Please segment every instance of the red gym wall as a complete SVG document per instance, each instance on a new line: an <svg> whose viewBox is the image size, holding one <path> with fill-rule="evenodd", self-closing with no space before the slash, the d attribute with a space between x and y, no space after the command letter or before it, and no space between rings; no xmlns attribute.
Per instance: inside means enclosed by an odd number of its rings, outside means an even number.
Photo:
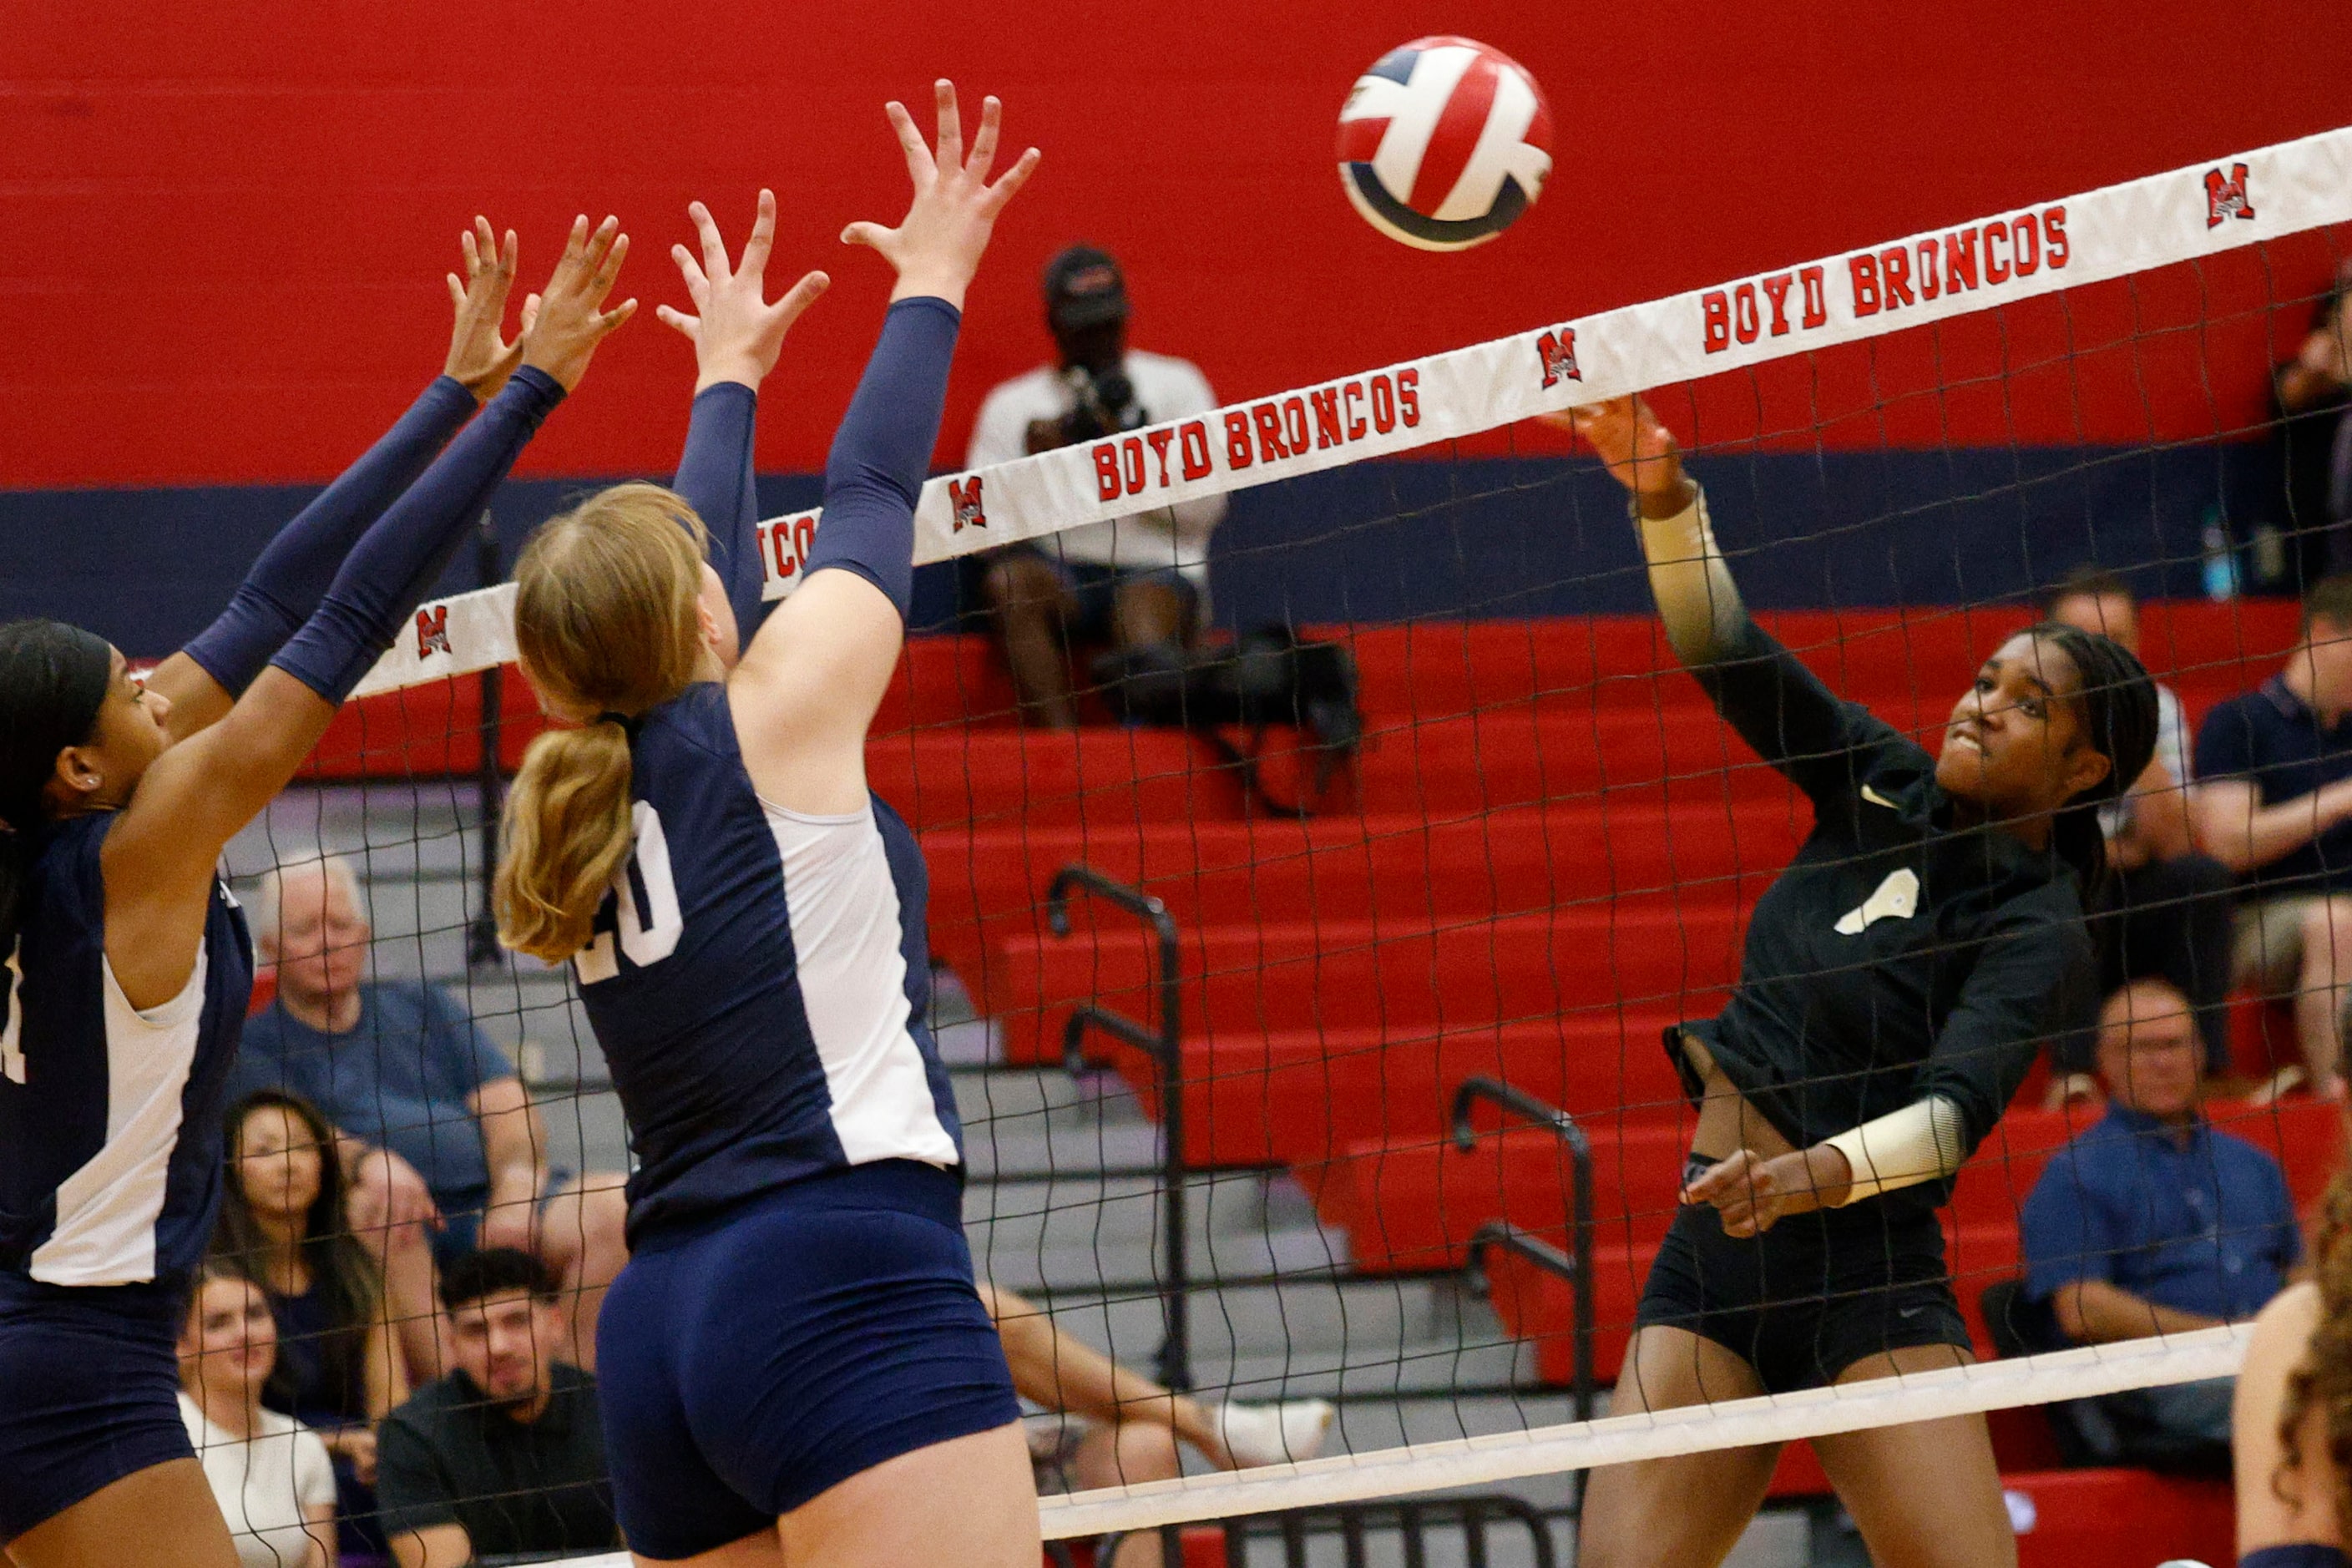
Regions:
<svg viewBox="0 0 2352 1568"><path fill-rule="evenodd" d="M620 213L636 243L624 285L646 306L524 460L524 473L598 475L665 468L683 430L691 357L649 309L683 294L666 251L700 195L740 238L758 184L773 184L785 206L777 268L824 264L836 287L796 333L770 394L760 456L763 469L814 469L855 378L887 288L881 262L833 243L844 220L897 216L905 182L878 108L892 94L918 103L937 73L1005 98L1012 136L1047 152L975 289L940 458L954 462L979 394L1044 353L1033 279L1054 247L1079 237L1108 244L1129 262L1140 343L1196 358L1227 397L1261 393L2352 122L2352 8L2336 0L2072 0L1965 5L1674 0L1629 5L1363 0L1340 7L1222 0L1163 5L646 5L265 3L229 7L129 1L14 7L0 58L0 489L317 479L336 471L433 371L446 326L440 276L474 210L522 231L526 278L542 277L572 212ZM1345 205L1331 164L1332 117L1354 74L1391 46L1440 29L1484 37L1531 67L1553 104L1558 167L1542 204L1503 240L1465 256L1423 256L1375 236ZM2224 385L2159 387L2184 431L2261 415L2260 366ZM2005 414L2025 442L2081 441L2064 396ZM2316 289L2329 261L2321 242L2281 253L2278 293Z"/></svg>

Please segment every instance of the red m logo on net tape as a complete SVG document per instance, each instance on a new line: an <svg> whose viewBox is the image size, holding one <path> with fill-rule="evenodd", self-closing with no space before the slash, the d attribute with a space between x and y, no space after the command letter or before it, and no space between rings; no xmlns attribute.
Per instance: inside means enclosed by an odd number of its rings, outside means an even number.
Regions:
<svg viewBox="0 0 2352 1568"><path fill-rule="evenodd" d="M453 654L447 628L448 606L445 604L424 606L416 612L417 657L421 659L434 653Z"/></svg>
<svg viewBox="0 0 2352 1568"><path fill-rule="evenodd" d="M2218 226L2230 217L2252 221L2258 216L2251 202L2248 187L2249 167L2242 162L2234 164L2226 177L2219 167L2209 171L2204 177L2209 206L2207 222L2209 229Z"/></svg>
<svg viewBox="0 0 2352 1568"><path fill-rule="evenodd" d="M952 515L951 532L961 532L967 527L987 527L982 493L983 479L975 473L968 479L950 479L949 487Z"/></svg>

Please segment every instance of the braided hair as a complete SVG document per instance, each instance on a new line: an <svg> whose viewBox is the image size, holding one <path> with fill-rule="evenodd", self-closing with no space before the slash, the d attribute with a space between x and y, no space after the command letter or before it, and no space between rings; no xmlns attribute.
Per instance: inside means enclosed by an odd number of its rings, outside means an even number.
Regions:
<svg viewBox="0 0 2352 1568"><path fill-rule="evenodd" d="M14 949L22 916L21 907L44 817L43 794L64 748L90 742L112 675L112 649L105 640L87 631L55 620L27 619L0 625L0 954Z"/></svg>
<svg viewBox="0 0 2352 1568"><path fill-rule="evenodd" d="M2146 771L2154 756L2160 720L2156 684L2137 657L2110 638L2053 620L2031 626L2026 635L2065 654L2077 670L2078 685L2072 698L2088 744L2112 764L2103 780L2071 798L2059 810L2053 823L2052 847L2077 873L2087 905L2104 882L2106 867L2104 835L2098 820L2099 808L2121 798Z"/></svg>

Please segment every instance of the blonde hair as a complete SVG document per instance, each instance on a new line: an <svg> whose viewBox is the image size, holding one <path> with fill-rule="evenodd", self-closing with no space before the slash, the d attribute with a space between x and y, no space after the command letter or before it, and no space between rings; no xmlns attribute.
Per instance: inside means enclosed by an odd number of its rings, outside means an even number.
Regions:
<svg viewBox="0 0 2352 1568"><path fill-rule="evenodd" d="M703 648L697 605L707 535L688 502L658 485L634 483L609 488L541 526L517 561L516 638L524 670L544 698L572 712L599 716L581 728L551 730L530 742L504 807L493 902L502 944L553 963L570 957L588 944L594 912L630 847L632 763L625 723L677 696L691 681Z"/></svg>

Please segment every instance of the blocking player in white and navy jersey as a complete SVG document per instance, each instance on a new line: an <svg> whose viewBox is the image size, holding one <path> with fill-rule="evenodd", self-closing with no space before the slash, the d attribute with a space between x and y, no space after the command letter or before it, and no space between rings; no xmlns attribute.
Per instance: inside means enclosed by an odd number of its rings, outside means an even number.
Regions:
<svg viewBox="0 0 2352 1568"><path fill-rule="evenodd" d="M0 626L0 1558L22 1568L173 1564L233 1568L238 1558L178 1412L175 1346L190 1283L217 1210L223 1159L222 1096L250 991L251 954L243 919L215 875L222 848L291 778L350 691L404 624L542 417L576 384L598 342L629 312L600 309L626 247L612 220L592 235L583 218L522 341L500 339L515 258L514 236L469 235L448 371L377 447L274 540L221 617L141 687L103 638L53 620Z"/></svg>
<svg viewBox="0 0 2352 1568"><path fill-rule="evenodd" d="M639 1562L1034 1565L1039 1525L1013 1385L961 1235L960 1127L925 1024L924 870L910 833L865 783L865 735L899 659L911 575L913 512L937 430L963 297L997 216L1036 163L1034 151L990 185L1000 108L990 99L967 162L952 86L940 82L937 158L900 105L889 105L916 191L900 226L852 225L843 237L877 248L899 274L882 333L828 459L824 518L797 593L761 625L748 474L753 390L775 362L786 327L824 283L814 273L772 306L761 298L773 216L770 196L738 267L698 205L702 261L678 250L697 313L664 312L696 342L700 382L678 493L638 484L605 490L538 531L518 562L517 641L523 668L551 711L582 722L534 741L508 803L496 900L503 941L539 956L571 960L633 1133L629 1262L607 1295L598 1329L600 1398L620 1522Z"/></svg>

